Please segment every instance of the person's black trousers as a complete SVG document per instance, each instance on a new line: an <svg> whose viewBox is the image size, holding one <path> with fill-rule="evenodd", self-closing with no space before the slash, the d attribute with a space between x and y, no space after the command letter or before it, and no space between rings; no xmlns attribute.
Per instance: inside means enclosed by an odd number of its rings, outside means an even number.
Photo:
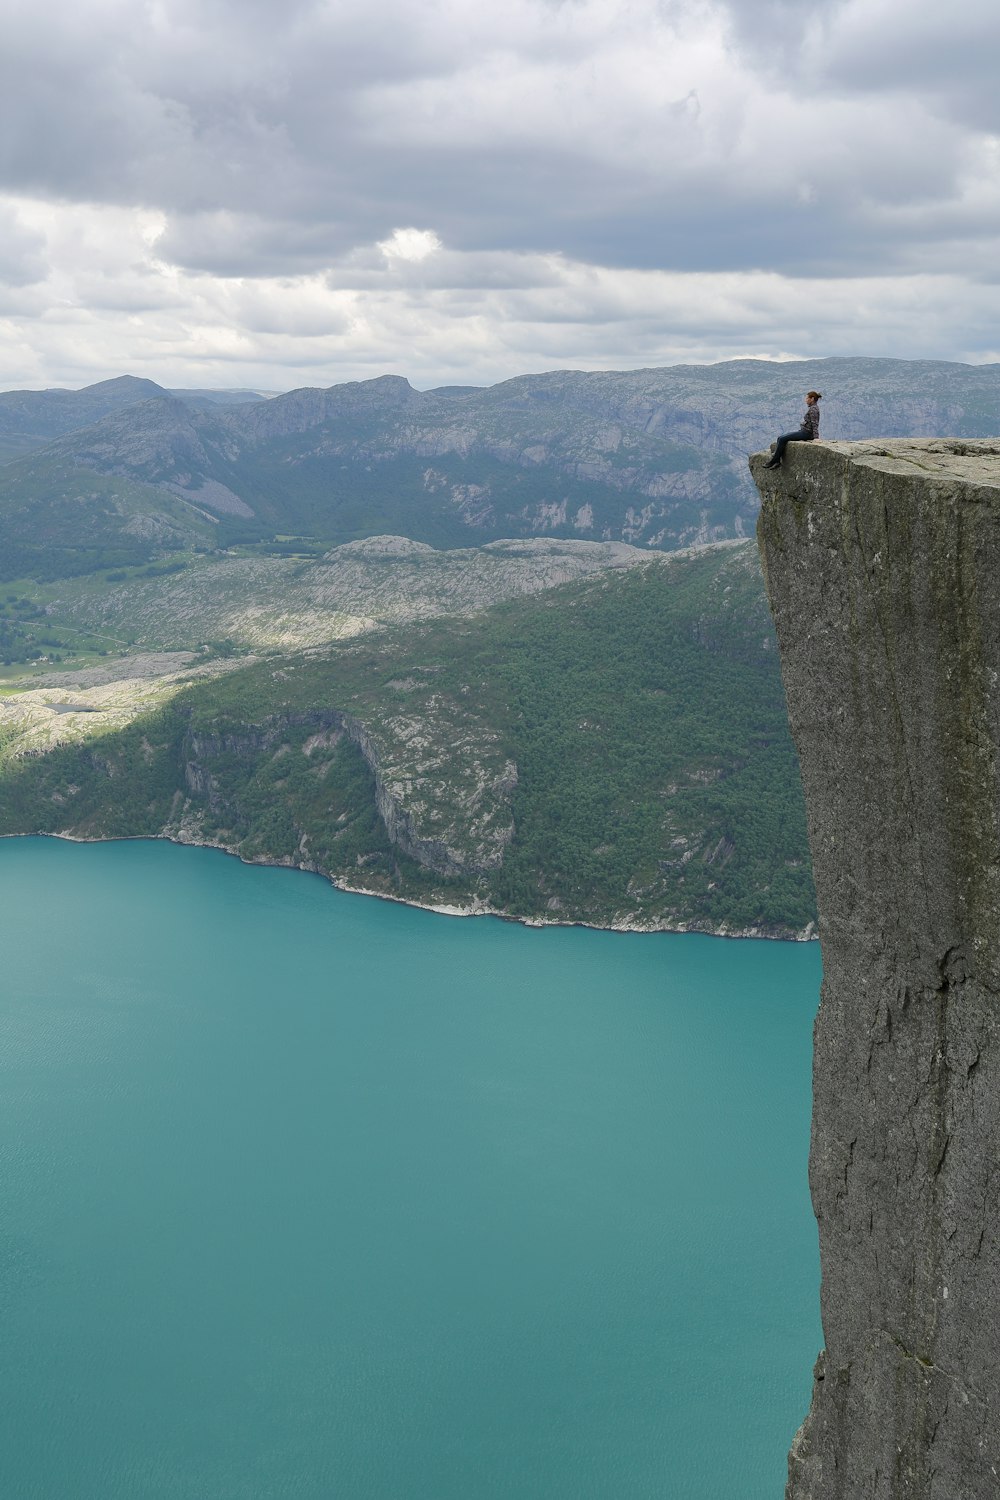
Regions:
<svg viewBox="0 0 1000 1500"><path fill-rule="evenodd" d="M798 430L780 435L777 439L772 461L779 464L783 459L788 443L794 441L812 441L812 430L804 424Z"/></svg>

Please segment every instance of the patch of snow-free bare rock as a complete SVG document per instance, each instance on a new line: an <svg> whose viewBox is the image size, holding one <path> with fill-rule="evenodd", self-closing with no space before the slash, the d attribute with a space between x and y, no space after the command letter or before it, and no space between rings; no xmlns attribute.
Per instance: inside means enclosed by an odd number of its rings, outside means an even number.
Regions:
<svg viewBox="0 0 1000 1500"><path fill-rule="evenodd" d="M195 646L226 638L254 650L316 647L394 622L477 612L503 601L528 595L608 569L626 568L649 561L649 552L622 543L543 538L497 541L481 547L440 550L404 537L380 536L343 544L312 563L283 558L225 558L199 561L170 577L128 580L97 595L84 582L67 580L54 607L60 618L96 631L119 631L146 647Z"/></svg>
<svg viewBox="0 0 1000 1500"><path fill-rule="evenodd" d="M474 712L429 690L409 712L367 717L365 723L345 717L345 728L361 749L375 776L377 806L391 840L427 867L445 876L482 872L500 866L514 830L510 798L517 784L517 768L504 751L499 735Z"/></svg>
<svg viewBox="0 0 1000 1500"><path fill-rule="evenodd" d="M394 535L379 535L342 544L324 555L324 561L329 562L343 558L368 557L410 557L435 553L435 549L429 545L405 537Z"/></svg>
<svg viewBox="0 0 1000 1500"><path fill-rule="evenodd" d="M530 537L499 540L485 544L481 550L486 553L508 557L521 557L533 560L567 559L584 569L591 568L631 566L649 559L649 551L621 542L606 542L548 537Z"/></svg>
<svg viewBox="0 0 1000 1500"><path fill-rule="evenodd" d="M33 688L38 687L52 688L95 687L127 679L163 677L199 664L197 654L190 652L164 652L139 652L126 656L111 658L100 664L57 671L42 672L20 680L19 687Z"/></svg>
<svg viewBox="0 0 1000 1500"><path fill-rule="evenodd" d="M195 486L178 481L165 486L180 498L200 507L207 506L211 511L248 518L254 515L252 508L229 488L220 482L213 479L204 478Z"/></svg>
<svg viewBox="0 0 1000 1500"><path fill-rule="evenodd" d="M0 694L0 724L5 732L5 752L17 759L46 754L57 746L124 729L140 715L160 707L193 681L229 672L249 659L200 662L185 653L125 657L105 667L76 672L54 673L32 679L40 685L8 695Z"/></svg>

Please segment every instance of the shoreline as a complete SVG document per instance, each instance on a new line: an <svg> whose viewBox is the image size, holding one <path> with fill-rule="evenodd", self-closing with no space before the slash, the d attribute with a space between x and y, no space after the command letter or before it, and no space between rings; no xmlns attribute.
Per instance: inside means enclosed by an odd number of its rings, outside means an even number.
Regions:
<svg viewBox="0 0 1000 1500"><path fill-rule="evenodd" d="M64 831L0 834L0 839L50 838L79 843L144 842L168 842L180 847L213 848L250 867L291 869L318 876L343 892L396 903L454 918L490 917L536 929L558 927L627 934L650 934L661 933L711 936L730 939L751 939L774 942L806 943L819 941L818 925L812 921L798 933L776 934L753 928L735 930L707 925L627 922L601 923L540 917L525 917L493 908L475 898L468 904L435 903L354 885L315 866L288 858L245 858L232 848L213 840L177 837L167 833L113 837L86 836Z"/></svg>

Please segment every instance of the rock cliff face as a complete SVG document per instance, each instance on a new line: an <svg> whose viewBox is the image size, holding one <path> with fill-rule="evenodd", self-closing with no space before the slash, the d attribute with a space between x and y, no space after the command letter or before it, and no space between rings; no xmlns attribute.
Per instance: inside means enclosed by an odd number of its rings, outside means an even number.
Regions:
<svg viewBox="0 0 1000 1500"><path fill-rule="evenodd" d="M287 713L264 724L241 726L223 733L191 731L185 737L181 752L185 790L217 814L227 810L220 763L233 758L248 765L268 756L286 754L288 730L310 728L318 735L343 733L357 745L374 777L376 805L390 842L426 868L444 876L476 875L499 867L514 832L509 798L517 782L516 764L502 757L497 761L493 736L452 723L452 733L441 750L425 743L426 726L420 723L367 726L351 715L332 708L305 713ZM446 776L449 758L457 751L463 759L457 795L443 793L439 782ZM189 800L172 817L187 823L198 807ZM172 837L176 831L172 825L163 830Z"/></svg>
<svg viewBox="0 0 1000 1500"><path fill-rule="evenodd" d="M1000 442L887 441L792 446L784 470L764 472L765 453L750 460L764 502L758 532L808 806L825 974L815 1039L811 1188L820 1231L825 1350L817 1362L812 1407L789 1456L788 1500L854 1500L861 1496L977 1500L1000 1494L1000 793Z"/></svg>

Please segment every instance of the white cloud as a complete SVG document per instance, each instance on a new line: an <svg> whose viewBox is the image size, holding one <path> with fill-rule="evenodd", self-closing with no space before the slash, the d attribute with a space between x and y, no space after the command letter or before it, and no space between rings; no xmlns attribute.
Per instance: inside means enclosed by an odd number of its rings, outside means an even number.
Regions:
<svg viewBox="0 0 1000 1500"><path fill-rule="evenodd" d="M391 240L411 253L388 256L375 244L318 274L225 278L179 268L162 259L155 215L115 207L41 205L22 200L0 205L42 243L49 270L44 282L9 288L0 303L0 385L83 384L123 370L175 386L212 384L273 389L365 378L388 370L407 375L418 387L453 382L490 383L530 369L628 367L749 356L774 358L860 352L907 357L993 358L1000 311L1000 287L947 273L860 277L793 278L774 272L686 272L599 267L557 255L460 253L440 244L432 231L405 231Z"/></svg>
<svg viewBox="0 0 1000 1500"><path fill-rule="evenodd" d="M167 381L280 384L396 369L422 382L492 379L541 364L626 365L763 352L865 352L978 357L1000 345L993 294L1000 257L1000 111L993 76L1000 17L984 0L962 0L949 11L913 10L898 0L830 0L821 8L774 0L444 0L417 7L408 0L287 0L279 12L266 0L43 0L8 17L0 65L0 303L9 336L0 380L97 378L126 367Z"/></svg>
<svg viewBox="0 0 1000 1500"><path fill-rule="evenodd" d="M388 239L378 242L378 248L388 262L399 261L421 263L442 248L441 241L433 231L413 228L396 228Z"/></svg>

